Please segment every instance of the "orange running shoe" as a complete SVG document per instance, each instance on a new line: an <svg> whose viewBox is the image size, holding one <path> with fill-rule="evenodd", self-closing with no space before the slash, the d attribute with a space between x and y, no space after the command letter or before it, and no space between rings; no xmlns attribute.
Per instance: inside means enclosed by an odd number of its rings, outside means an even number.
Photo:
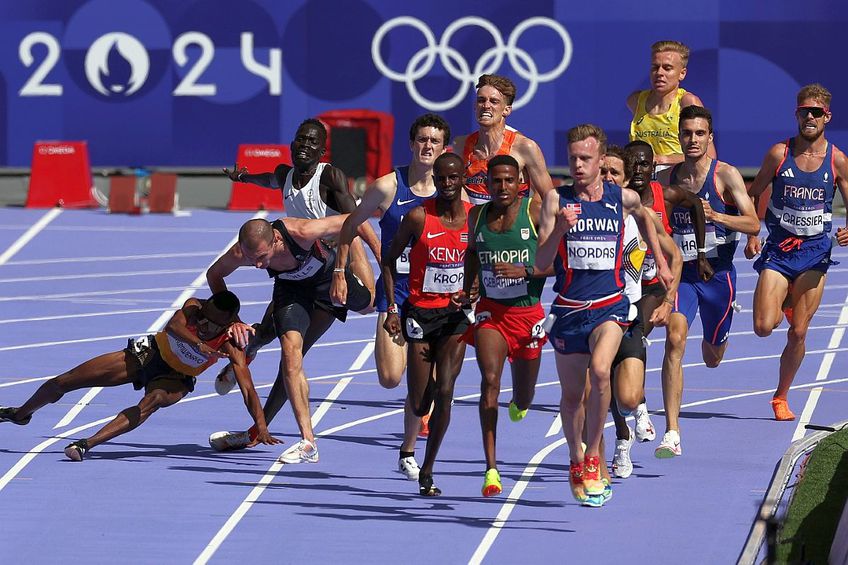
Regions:
<svg viewBox="0 0 848 565"><path fill-rule="evenodd" d="M787 400L784 398L773 398L771 401L771 406L774 412L775 419L779 421L790 421L795 420L796 416L789 408Z"/></svg>
<svg viewBox="0 0 848 565"><path fill-rule="evenodd" d="M571 489L572 495L577 502L584 503L588 498L585 493L583 485L583 463L571 463L569 469L569 484Z"/></svg>
<svg viewBox="0 0 848 565"><path fill-rule="evenodd" d="M604 485L601 480L600 464L599 456L590 456L586 455L584 459L583 470L583 485L584 491L587 496L599 496L604 494Z"/></svg>
<svg viewBox="0 0 848 565"><path fill-rule="evenodd" d="M429 437L429 427L430 413L421 418L421 423L420 428L418 434L419 437L425 438Z"/></svg>

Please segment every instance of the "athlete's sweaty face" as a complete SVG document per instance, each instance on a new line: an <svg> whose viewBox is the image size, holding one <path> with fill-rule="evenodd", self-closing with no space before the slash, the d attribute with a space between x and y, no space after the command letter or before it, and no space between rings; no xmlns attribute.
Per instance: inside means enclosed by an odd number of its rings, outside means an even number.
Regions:
<svg viewBox="0 0 848 565"><path fill-rule="evenodd" d="M628 187L640 191L649 183L652 177L654 168L653 157L653 152L650 148L642 147L637 147L629 150L635 159L633 176L630 179Z"/></svg>
<svg viewBox="0 0 848 565"><path fill-rule="evenodd" d="M625 186L624 162L619 157L608 154L603 159L600 170L601 175L606 182L612 183L622 187Z"/></svg>
<svg viewBox="0 0 848 565"><path fill-rule="evenodd" d="M418 129L415 138L410 143L410 147L413 156L413 160L426 166L432 166L436 158L445 151L445 131L431 126L426 126Z"/></svg>
<svg viewBox="0 0 848 565"><path fill-rule="evenodd" d="M504 121L506 116L511 112L511 106L507 105L505 96L493 86L489 85L485 85L477 90L477 96L475 102L475 115L479 125L489 127L500 123Z"/></svg>
<svg viewBox="0 0 848 565"><path fill-rule="evenodd" d="M679 53L672 51L664 51L653 54L651 60L650 79L653 89L660 94L665 94L678 88L680 82L686 77L686 69L683 65L683 60Z"/></svg>
<svg viewBox="0 0 848 565"><path fill-rule="evenodd" d="M323 131L316 125L312 124L304 124L297 132L290 146L292 162L297 169L308 169L319 161L326 151L326 138Z"/></svg>
<svg viewBox="0 0 848 565"><path fill-rule="evenodd" d="M516 200L519 190L519 174L515 167L507 164L500 164L488 170L488 189L492 199L492 205L498 207L509 207Z"/></svg>
<svg viewBox="0 0 848 565"><path fill-rule="evenodd" d="M803 138L811 141L821 136L824 131L826 123L830 121L831 115L825 104L820 100L813 98L806 98L799 104L799 108L821 108L825 111L821 117L817 118L808 110L796 110L796 118L798 122L799 133Z"/></svg>
<svg viewBox="0 0 848 565"><path fill-rule="evenodd" d="M600 178L600 167L603 155L600 152L600 145L598 141L595 137L589 137L583 140L568 144L568 157L571 175L574 179L576 186L588 187Z"/></svg>
<svg viewBox="0 0 848 565"><path fill-rule="evenodd" d="M441 159L434 167L434 180L437 190L437 198L451 201L461 197L464 180L463 167L461 159Z"/></svg>
<svg viewBox="0 0 848 565"><path fill-rule="evenodd" d="M713 136L708 121L704 118L699 117L691 119L684 120L680 123L679 140L685 156L690 158L697 159L703 156L712 142Z"/></svg>
<svg viewBox="0 0 848 565"><path fill-rule="evenodd" d="M246 261L258 269L267 269L274 255L275 248L277 244L276 235L270 244L264 241L259 243L256 247L252 249L245 245L240 245L242 254Z"/></svg>

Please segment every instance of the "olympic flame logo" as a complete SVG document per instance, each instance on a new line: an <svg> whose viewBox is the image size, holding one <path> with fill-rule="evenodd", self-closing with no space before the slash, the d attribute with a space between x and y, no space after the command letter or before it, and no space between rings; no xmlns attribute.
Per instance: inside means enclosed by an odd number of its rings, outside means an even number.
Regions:
<svg viewBox="0 0 848 565"><path fill-rule="evenodd" d="M495 73L507 59L517 75L528 82L528 89L514 101L513 108L517 109L528 103L536 93L539 83L552 81L561 75L569 65L573 50L570 36L564 27L556 21L546 17L535 17L524 20L515 27L505 43L499 29L488 20L474 16L464 17L455 21L445 29L439 42L426 23L412 16L400 16L385 22L376 32L372 40L371 51L374 64L382 74L393 81L405 83L409 95L417 104L431 111L444 111L455 107L464 99L469 89L474 87L480 75ZM394 29L403 26L409 26L421 32L428 44L412 56L402 73L388 67L381 54L381 45L385 35ZM554 69L541 73L530 54L518 46L518 42L523 33L531 27L548 27L558 35L562 42L563 52L561 59ZM485 51L475 63L473 70L462 53L449 45L455 33L464 27L479 27L488 32L494 40L494 46ZM434 101L422 96L415 83L426 76L434 66L437 57L449 75L460 83L458 90L449 100Z"/></svg>

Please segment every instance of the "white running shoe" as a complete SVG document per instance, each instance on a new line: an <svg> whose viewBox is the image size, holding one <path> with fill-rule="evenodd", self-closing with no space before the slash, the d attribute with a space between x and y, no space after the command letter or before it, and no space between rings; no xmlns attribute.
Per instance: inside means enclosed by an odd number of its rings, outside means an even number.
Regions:
<svg viewBox="0 0 848 565"><path fill-rule="evenodd" d="M249 431L237 432L220 431L214 433L209 436L209 443L211 447L217 451L226 451L242 449L246 448L250 442Z"/></svg>
<svg viewBox="0 0 848 565"><path fill-rule="evenodd" d="M413 455L409 457L405 457L398 460L398 471L406 476L407 480L416 481L419 479L420 468Z"/></svg>
<svg viewBox="0 0 848 565"><path fill-rule="evenodd" d="M306 462L309 463L317 463L319 460L318 450L315 444L303 438L296 444L287 449L278 459L279 462L287 464L294 464Z"/></svg>
<svg viewBox="0 0 848 565"><path fill-rule="evenodd" d="M612 466L614 476L620 478L627 478L633 473L633 466L630 454L631 449L634 442L634 434L633 429L628 426L629 438L625 440L621 440L617 439L615 443L615 449Z"/></svg>
<svg viewBox="0 0 848 565"><path fill-rule="evenodd" d="M671 458L682 455L682 450L679 432L675 430L670 430L664 434L662 441L655 451L655 456L660 459Z"/></svg>
<svg viewBox="0 0 848 565"><path fill-rule="evenodd" d="M635 422L635 439L640 442L648 442L653 441L656 437L655 429L650 417L647 407L645 403L641 403L637 407L634 414Z"/></svg>
<svg viewBox="0 0 848 565"><path fill-rule="evenodd" d="M226 395L236 386L236 381L232 363L227 363L221 370L217 376L214 383L215 391L220 395Z"/></svg>

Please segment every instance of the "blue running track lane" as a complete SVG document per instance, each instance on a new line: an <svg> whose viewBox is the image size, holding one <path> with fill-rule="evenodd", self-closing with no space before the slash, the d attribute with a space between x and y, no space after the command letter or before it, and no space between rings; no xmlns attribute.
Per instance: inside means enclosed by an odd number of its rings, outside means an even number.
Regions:
<svg viewBox="0 0 848 565"><path fill-rule="evenodd" d="M602 509L581 508L571 499L567 483L567 449L557 422L560 395L551 349L545 351L535 402L527 418L516 425L507 418L508 389L502 391L497 453L505 493L489 500L479 495L485 470L477 410L480 377L471 348L458 382L451 424L434 471L442 498L419 498L416 484L396 472L405 385L389 391L377 384L371 345L376 316L351 315L347 324L336 324L305 360L320 455L319 464L277 465L276 456L298 439L291 409L287 405L269 427L286 445L219 454L208 448L207 437L214 431L245 429L251 422L238 393L218 397L212 386L217 366L200 377L195 392L178 404L154 414L141 428L93 450L82 463L68 462L61 451L71 438L86 437L140 397L129 385L93 393L77 391L36 413L28 427L0 424L0 549L16 563L41 563L80 558L88 563L228 563L254 559L269 562L469 563L562 562L564 554L575 560L669 563L729 563L737 558L776 463L793 438L804 434L799 422L774 422L769 404L788 325L784 322L768 340L753 336L751 309L756 275L739 250L739 302L745 310L736 314L726 358L718 369L707 370L700 360L700 321L695 322L685 357L685 386L681 419L683 456L661 461L652 455L664 429L660 377L664 331L655 331L648 352L647 397L659 438L633 447L634 475L614 481L614 498ZM194 282L200 298L209 294L201 275L251 215L199 209L181 217L108 215L100 211L52 211L0 208L0 401L0 405L19 405L45 380L99 354L124 348L128 337L146 334ZM848 251L836 249L823 300L808 335L806 357L788 399L795 413L822 425L844 419L847 382L844 332L848 319ZM273 287L265 272L241 268L227 282L243 301L243 319L258 321ZM280 350L272 344L258 356L251 368L263 399L275 377ZM426 440L419 440L416 455L422 461ZM615 439L608 426L608 459Z"/></svg>

